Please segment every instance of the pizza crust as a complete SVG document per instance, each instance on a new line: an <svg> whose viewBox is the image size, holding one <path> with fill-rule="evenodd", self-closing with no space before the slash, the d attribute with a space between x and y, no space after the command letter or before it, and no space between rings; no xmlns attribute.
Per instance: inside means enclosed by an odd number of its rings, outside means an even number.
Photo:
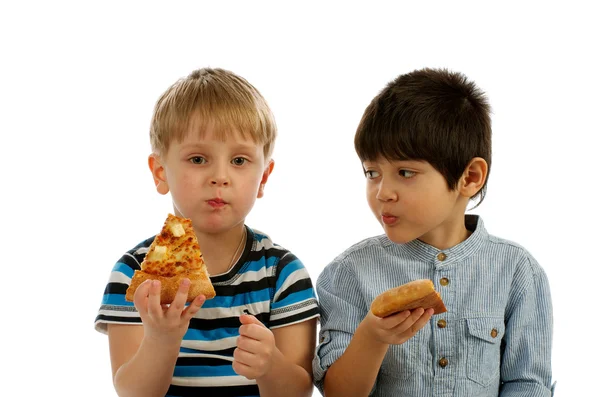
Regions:
<svg viewBox="0 0 600 397"><path fill-rule="evenodd" d="M397 287L388 290L377 296L373 301L371 305L371 310L373 314L379 317L385 317L406 310L412 310L417 308L434 309L434 314L439 314L447 311L447 310L438 292L436 292L432 281L428 279L422 279L420 280L415 280Z"/></svg>
<svg viewBox="0 0 600 397"><path fill-rule="evenodd" d="M208 278L201 274L186 274L169 277L165 277L146 273L140 270L136 270L132 279L131 284L126 293L126 299L132 302L135 291L140 284L149 279L154 280L159 280L161 283L161 304L169 304L174 300L182 279L187 278L191 281L186 302L190 302L200 295L204 295L207 299L211 299L216 295L213 287Z"/></svg>

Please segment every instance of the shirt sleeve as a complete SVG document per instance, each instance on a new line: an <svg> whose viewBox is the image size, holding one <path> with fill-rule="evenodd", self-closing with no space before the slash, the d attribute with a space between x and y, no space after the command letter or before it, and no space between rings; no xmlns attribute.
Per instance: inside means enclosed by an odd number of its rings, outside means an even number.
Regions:
<svg viewBox="0 0 600 397"><path fill-rule="evenodd" d="M346 269L340 263L332 262L319 276L316 287L321 307L321 324L319 342L313 362L314 384L323 394L324 378L327 370L345 351L350 343L356 329L368 312L368 307L362 296L359 283L355 276Z"/></svg>
<svg viewBox="0 0 600 397"><path fill-rule="evenodd" d="M102 333L107 333L107 324L111 323L118 324L141 324L141 319L133 303L126 300L125 295L130 283L135 270L141 269L138 259L134 256L132 252L128 252L119 259L112 269L108 282L105 288L100 307L95 320L95 329Z"/></svg>
<svg viewBox="0 0 600 397"><path fill-rule="evenodd" d="M508 317L506 322L505 345L501 367L501 379L502 383L500 397L549 397L553 395L553 391L551 367L551 353L553 321L551 297L548 280L543 270L532 257L526 258L532 273L527 284L509 309Z"/></svg>
<svg viewBox="0 0 600 397"><path fill-rule="evenodd" d="M302 322L310 319L319 317L319 308L314 289L308 272L301 261L290 252L286 252L277 264L275 284L269 319L269 328L273 329Z"/></svg>

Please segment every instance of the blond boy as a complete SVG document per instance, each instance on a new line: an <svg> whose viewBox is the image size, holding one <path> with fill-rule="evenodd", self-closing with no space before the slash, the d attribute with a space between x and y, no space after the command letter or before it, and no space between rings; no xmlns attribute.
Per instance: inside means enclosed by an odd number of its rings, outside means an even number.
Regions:
<svg viewBox="0 0 600 397"><path fill-rule="evenodd" d="M174 214L191 219L217 296L207 302L202 295L185 306L189 282L184 280L171 306L160 306L160 283L156 281L143 283L136 291L133 304L125 300L125 293L134 270L138 269L154 237L147 239L126 253L113 268L95 324L97 330L108 334L114 386L119 396L280 396L283 389L288 396L307 396L312 394L311 360L314 352L318 306L309 276L303 265L292 253L273 243L269 237L245 225L245 219L257 199L261 197L274 165L271 156L276 135L276 126L268 105L259 92L244 79L226 70L205 68L196 71L172 85L158 100L152 120L150 134L152 149L148 162L158 194L171 194Z"/></svg>

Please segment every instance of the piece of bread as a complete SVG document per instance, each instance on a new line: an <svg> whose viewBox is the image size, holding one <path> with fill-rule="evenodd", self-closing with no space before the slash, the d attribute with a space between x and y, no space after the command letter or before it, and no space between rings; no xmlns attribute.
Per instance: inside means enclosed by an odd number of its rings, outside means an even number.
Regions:
<svg viewBox="0 0 600 397"><path fill-rule="evenodd" d="M198 242L192 227L191 220L186 218L182 218L169 214L160 233L154 239L141 265L141 270L135 270L129 287L126 292L126 300L133 301L134 294L139 285L148 279L159 280L161 284L161 304L169 304L174 300L182 279L188 278L191 283L188 293L187 302L193 301L200 293L210 300L216 295L206 268Z"/></svg>
<svg viewBox="0 0 600 397"><path fill-rule="evenodd" d="M425 308L423 309L434 308L434 314L446 312L447 310L438 292L436 292L432 281L428 279L419 279L388 290L382 293L375 298L371 305L371 310L373 314L379 317L384 317L406 310L412 310L418 308Z"/></svg>

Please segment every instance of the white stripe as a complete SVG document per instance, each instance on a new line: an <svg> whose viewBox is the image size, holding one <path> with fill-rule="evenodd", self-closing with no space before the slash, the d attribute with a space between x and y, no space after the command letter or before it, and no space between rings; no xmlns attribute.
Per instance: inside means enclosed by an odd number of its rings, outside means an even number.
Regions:
<svg viewBox="0 0 600 397"><path fill-rule="evenodd" d="M232 337L224 338L216 340L182 340L181 346L185 348L208 351L214 351L228 349L236 346L238 336L234 336Z"/></svg>
<svg viewBox="0 0 600 397"><path fill-rule="evenodd" d="M211 386L229 386L248 385L252 385L256 384L256 380L250 380L245 377L237 375L239 376L202 377L172 377L171 385L182 386L200 387Z"/></svg>
<svg viewBox="0 0 600 397"><path fill-rule="evenodd" d="M233 362L233 357L229 357L220 355L209 354L199 353L188 353L180 352L178 357L191 357L212 358L219 359L221 360Z"/></svg>
<svg viewBox="0 0 600 397"><path fill-rule="evenodd" d="M303 267L298 269L289 275L284 282L275 295L273 300L276 302L281 294L281 293L288 289L292 284L300 280L309 278L308 274L305 268Z"/></svg>
<svg viewBox="0 0 600 397"><path fill-rule="evenodd" d="M270 312L270 301L267 300L239 306L229 307L202 308L196 313L194 317L200 319L220 319L226 317L238 317L244 313L244 310L248 310L250 314L266 313Z"/></svg>
<svg viewBox="0 0 600 397"><path fill-rule="evenodd" d="M131 283L131 278L124 274L124 273L117 271L112 271L109 278L109 283L111 282L129 284Z"/></svg>
<svg viewBox="0 0 600 397"><path fill-rule="evenodd" d="M135 317L139 317L139 313L137 311L115 310L102 309L97 312L101 315L113 316L118 317L129 317L127 318Z"/></svg>
<svg viewBox="0 0 600 397"><path fill-rule="evenodd" d="M244 282L250 282L259 281L263 279L268 276L267 271L271 271L265 267L261 267L258 271L249 271L236 275L233 282L229 283L215 283L215 285L238 285Z"/></svg>

